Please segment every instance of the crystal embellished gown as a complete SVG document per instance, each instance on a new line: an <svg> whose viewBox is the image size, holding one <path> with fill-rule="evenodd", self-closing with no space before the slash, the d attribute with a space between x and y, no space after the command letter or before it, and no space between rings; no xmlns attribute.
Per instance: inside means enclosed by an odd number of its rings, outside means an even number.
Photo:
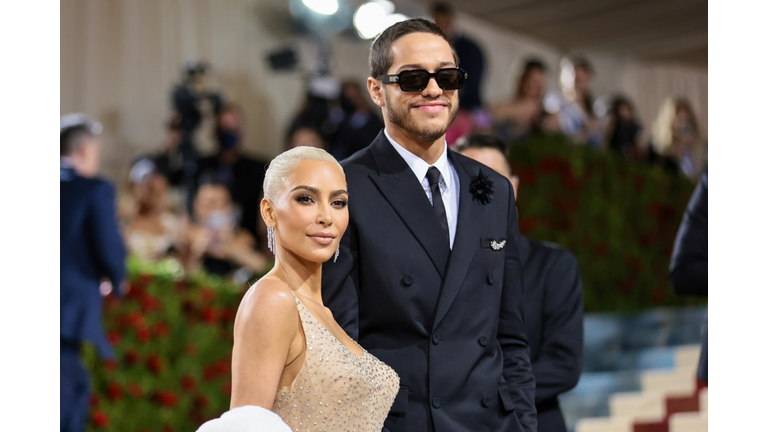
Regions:
<svg viewBox="0 0 768 432"><path fill-rule="evenodd" d="M293 431L330 432L343 431L380 432L399 389L399 378L394 370L363 349L363 355L357 356L338 340L316 319L294 294L307 344L307 349L304 362L293 384L278 389L272 410L279 415Z"/></svg>

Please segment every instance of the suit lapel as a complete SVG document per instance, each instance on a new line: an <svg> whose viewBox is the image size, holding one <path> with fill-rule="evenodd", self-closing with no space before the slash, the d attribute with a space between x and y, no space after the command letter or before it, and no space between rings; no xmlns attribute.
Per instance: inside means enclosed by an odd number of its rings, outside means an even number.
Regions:
<svg viewBox="0 0 768 432"><path fill-rule="evenodd" d="M469 189L471 177L478 173L470 173L459 158L449 149L449 157L459 177L459 205L456 236L448 264L436 310L433 328L435 328L445 316L453 303L462 285L474 255L480 244L479 239L485 210L485 206L472 199Z"/></svg>
<svg viewBox="0 0 768 432"><path fill-rule="evenodd" d="M444 234L440 229L432 207L421 185L408 165L391 145L382 131L373 142L370 147L379 171L378 175L370 176L381 192L425 250L442 278L444 278L450 250ZM386 237L386 231L381 233Z"/></svg>

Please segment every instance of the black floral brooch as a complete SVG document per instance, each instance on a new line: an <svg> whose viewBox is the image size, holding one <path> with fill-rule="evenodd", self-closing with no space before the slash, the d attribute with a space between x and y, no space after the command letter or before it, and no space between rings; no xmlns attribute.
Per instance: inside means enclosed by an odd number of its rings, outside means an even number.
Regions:
<svg viewBox="0 0 768 432"><path fill-rule="evenodd" d="M493 198L494 188L493 181L480 170L477 175L472 177L469 187L469 190L472 195L473 200L477 201L483 205L488 204Z"/></svg>

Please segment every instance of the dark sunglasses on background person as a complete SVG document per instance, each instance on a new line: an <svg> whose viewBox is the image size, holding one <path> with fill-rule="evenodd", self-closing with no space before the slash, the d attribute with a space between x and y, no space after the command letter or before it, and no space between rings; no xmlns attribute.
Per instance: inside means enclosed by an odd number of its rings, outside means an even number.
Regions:
<svg viewBox="0 0 768 432"><path fill-rule="evenodd" d="M467 72L460 68L447 68L440 69L433 73L423 69L413 70L406 70L397 74L389 75L385 74L378 77L381 82L385 84L398 84L403 92L414 92L423 91L428 85L430 79L434 77L439 87L444 90L456 90L461 89L468 76Z"/></svg>

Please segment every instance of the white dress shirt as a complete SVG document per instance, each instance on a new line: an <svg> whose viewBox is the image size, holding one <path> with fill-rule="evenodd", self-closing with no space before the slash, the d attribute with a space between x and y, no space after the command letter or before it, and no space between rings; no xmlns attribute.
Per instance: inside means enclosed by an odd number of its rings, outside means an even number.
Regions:
<svg viewBox="0 0 768 432"><path fill-rule="evenodd" d="M457 226L459 199L459 178L455 169L447 156L447 145L444 141L443 150L437 161L431 166L424 160L407 150L392 139L385 128L384 133L389 142L405 161L411 169L421 184L431 204L432 202L432 193L426 176L428 169L432 166L436 167L440 173L440 189L442 193L442 199L445 207L449 231L451 250L454 242Z"/></svg>

